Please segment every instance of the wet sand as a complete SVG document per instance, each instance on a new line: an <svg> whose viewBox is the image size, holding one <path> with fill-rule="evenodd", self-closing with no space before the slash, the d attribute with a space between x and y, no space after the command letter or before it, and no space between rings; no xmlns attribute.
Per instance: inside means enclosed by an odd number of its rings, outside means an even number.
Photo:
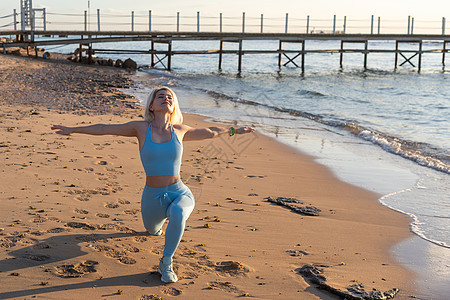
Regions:
<svg viewBox="0 0 450 300"><path fill-rule="evenodd" d="M140 299L178 298L195 299L226 299L249 296L258 299L336 299L336 294L375 289L383 292L396 288L400 290L395 298L405 299L414 294L413 274L391 258L389 250L397 243L411 236L408 228L409 218L379 205L378 195L340 181L326 168L314 162L312 158L259 133L185 143L181 176L196 196L196 208L188 221L185 234L174 259L174 266L180 280L173 284L163 284L155 270L164 245L164 237L155 237L145 234L140 215L140 197L144 184L145 175L140 164L137 140L132 138L80 135L60 136L49 130L52 124L120 123L140 119L144 109L134 104L134 100L119 90L132 84L131 75L124 71L112 68L79 65L65 61L64 57L42 60L0 55L1 155L0 267L0 298L42 297L47 299L106 298L113 296ZM270 203L267 198L280 199L299 208L315 207L318 215L300 214L289 208ZM211 126L200 116L184 114L185 124L196 127ZM318 275L315 279L307 276L308 272Z"/></svg>

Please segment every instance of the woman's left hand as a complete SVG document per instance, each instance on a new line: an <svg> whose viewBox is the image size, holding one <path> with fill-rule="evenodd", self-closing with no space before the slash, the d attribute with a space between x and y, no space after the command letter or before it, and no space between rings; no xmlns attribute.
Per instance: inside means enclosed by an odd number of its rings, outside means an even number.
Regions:
<svg viewBox="0 0 450 300"><path fill-rule="evenodd" d="M255 131L255 129L250 127L240 127L235 129L235 134L241 134L250 133Z"/></svg>

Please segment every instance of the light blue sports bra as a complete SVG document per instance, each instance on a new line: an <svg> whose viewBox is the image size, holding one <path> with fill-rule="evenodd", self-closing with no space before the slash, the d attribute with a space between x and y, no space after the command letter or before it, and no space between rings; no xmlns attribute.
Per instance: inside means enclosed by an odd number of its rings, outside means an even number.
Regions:
<svg viewBox="0 0 450 300"><path fill-rule="evenodd" d="M183 150L182 144L178 139L177 135L175 134L173 126L171 124L171 133L172 137L170 141L165 143L157 143L152 141L152 123L150 123L147 132L143 147L140 151L141 162L142 162L146 175L147 176L179 175Z"/></svg>

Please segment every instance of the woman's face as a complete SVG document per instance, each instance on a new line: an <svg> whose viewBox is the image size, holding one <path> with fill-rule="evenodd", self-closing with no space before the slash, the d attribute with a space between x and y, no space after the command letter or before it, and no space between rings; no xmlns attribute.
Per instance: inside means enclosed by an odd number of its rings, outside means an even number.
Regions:
<svg viewBox="0 0 450 300"><path fill-rule="evenodd" d="M159 112L167 112L172 113L174 108L174 103L173 96L171 92L166 90L161 90L156 93L155 98L153 102L149 107L150 111Z"/></svg>

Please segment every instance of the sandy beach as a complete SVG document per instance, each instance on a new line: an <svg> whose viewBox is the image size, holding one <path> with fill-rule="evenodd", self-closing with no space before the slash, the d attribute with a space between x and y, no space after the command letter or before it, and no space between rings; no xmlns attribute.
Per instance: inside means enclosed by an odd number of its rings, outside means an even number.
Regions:
<svg viewBox="0 0 450 300"><path fill-rule="evenodd" d="M237 297L250 297L256 299L335 299L345 296L357 298L358 292L366 291L375 297L377 293L398 289L395 299L406 299L416 294L413 283L414 274L390 257L390 250L397 243L411 236L409 218L378 204L379 195L340 181L326 168L316 163L313 159L258 132L248 135L185 143L181 176L196 197L196 207L187 224L186 232L174 258L174 266L180 280L172 285L162 283L156 269L164 244L164 237L154 237L145 233L140 214L140 199L145 177L140 161L137 139L112 136L58 135L50 130L52 124L78 125L96 123L121 123L142 118L143 107L136 105L134 99L119 90L132 86L132 74L120 69L72 63L57 55L48 60L0 55L0 127L2 138L0 142L1 181L0 202L0 299L28 298L59 299L107 299L115 296L130 299L229 299ZM202 116L184 114L185 123L194 127L211 126ZM298 208L300 212L268 201L269 197Z"/></svg>

